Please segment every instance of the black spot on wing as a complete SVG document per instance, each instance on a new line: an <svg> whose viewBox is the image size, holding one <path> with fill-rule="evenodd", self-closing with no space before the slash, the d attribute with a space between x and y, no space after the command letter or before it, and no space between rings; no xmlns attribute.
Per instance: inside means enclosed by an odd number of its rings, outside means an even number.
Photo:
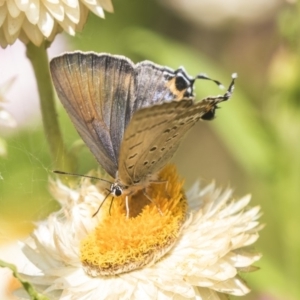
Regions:
<svg viewBox="0 0 300 300"><path fill-rule="evenodd" d="M136 153L132 155L127 158L132 159L138 155L138 153Z"/></svg>
<svg viewBox="0 0 300 300"><path fill-rule="evenodd" d="M141 142L140 142L136 144L131 146L129 149L130 150L135 149L133 148L137 147L143 143Z"/></svg>
<svg viewBox="0 0 300 300"><path fill-rule="evenodd" d="M177 90L182 91L186 89L190 84L190 83L187 79L182 77L183 76L177 76L175 79L175 85Z"/></svg>

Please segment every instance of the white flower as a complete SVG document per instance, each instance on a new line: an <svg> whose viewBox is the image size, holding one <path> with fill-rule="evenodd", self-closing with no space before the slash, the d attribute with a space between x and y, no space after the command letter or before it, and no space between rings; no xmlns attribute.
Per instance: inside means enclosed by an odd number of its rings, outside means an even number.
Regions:
<svg viewBox="0 0 300 300"><path fill-rule="evenodd" d="M0 125L6 126L9 127L14 127L17 125L15 120L11 115L10 113L6 111L2 105L2 103L3 103L7 102L5 95L7 92L11 87L15 81L16 77L12 77L4 83L0 83Z"/></svg>
<svg viewBox="0 0 300 300"><path fill-rule="evenodd" d="M6 93L14 82L15 81L15 77L13 77L8 80L8 81L4 83L0 83L0 129L2 127L1 126L8 127L16 127L17 124L16 121L8 111L4 108L2 104L6 102L7 102L5 96ZM2 138L0 136L0 156L6 156L7 154L7 146L6 141ZM2 180L3 179L0 172L0 180Z"/></svg>
<svg viewBox="0 0 300 300"><path fill-rule="evenodd" d="M89 10L98 16L104 18L104 10L111 12L114 11L110 0L0 0L0 44L3 48L14 43L18 37L25 43L30 41L37 46L40 46L44 39L52 41L58 32L65 31L71 35L75 35L75 31L80 31L83 27L86 21Z"/></svg>
<svg viewBox="0 0 300 300"><path fill-rule="evenodd" d="M250 250L248 246L252 245L258 238L258 232L261 228L257 220L260 216L259 207L249 208L250 195L234 202L230 190L221 191L212 184L203 189L196 184L187 195L188 202L193 209L188 210L186 219L183 223L176 213L172 215L180 226L169 234L174 241L160 257L152 256L152 260L146 262L144 266L137 265L129 272L116 271L117 275L103 276L92 272L90 277L86 272L92 271L82 263L82 241L87 239L91 232L95 231L108 220L112 226L120 225L119 230L124 233L141 228L149 221L144 211L138 217L121 220L122 216L118 214L120 203L113 203L110 215L106 214L107 208L103 206L96 217L91 217L105 196L95 186L85 179L77 189L70 189L58 182L52 182L51 188L64 207L38 226L29 241L24 244L23 252L36 267L36 271L27 272L26 278L51 299L157 299L224 299L222 294L243 295L250 291L246 284L239 276L240 271L249 271L253 269L251 265L259 259L260 255ZM182 190L182 182L178 181L173 169L166 171L162 177L168 180L167 192L160 183L160 195L169 194L168 204L174 212L181 204L181 210L186 212L182 195L178 203L172 205L173 198L172 189ZM163 210L163 215L159 214L156 206L152 202L152 212L147 215L153 218L156 214L157 236L165 231L165 224L160 228L160 222L169 217L169 211L155 198L156 204ZM140 252L146 251L150 236L146 231L145 237L139 236L138 240ZM111 237L112 245L103 245L109 248L117 249L126 240L119 236ZM100 234L112 235L109 227L103 228ZM124 252L136 251L130 247L130 240L123 249ZM138 218L138 225L134 228L129 225ZM124 255L120 251L119 256Z"/></svg>

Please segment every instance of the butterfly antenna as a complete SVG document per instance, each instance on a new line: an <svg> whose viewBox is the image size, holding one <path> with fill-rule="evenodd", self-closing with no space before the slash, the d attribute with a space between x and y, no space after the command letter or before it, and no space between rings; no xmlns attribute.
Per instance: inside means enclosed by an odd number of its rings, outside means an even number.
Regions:
<svg viewBox="0 0 300 300"><path fill-rule="evenodd" d="M73 173L71 173L55 170L54 169L53 173L64 175L73 176L85 177L86 178L94 179L106 182L112 184L113 184L113 182L100 178L92 176L79 174Z"/></svg>
<svg viewBox="0 0 300 300"><path fill-rule="evenodd" d="M198 79L202 79L212 81L218 85L220 87L218 88L224 89L224 87L222 83L220 81L216 80L213 79L209 77L205 74L202 73L198 75L194 78L194 80Z"/></svg>
<svg viewBox="0 0 300 300"><path fill-rule="evenodd" d="M113 196L111 203L110 202L109 212L110 217L111 215L111 210L114 199L114 198Z"/></svg>
<svg viewBox="0 0 300 300"><path fill-rule="evenodd" d="M97 210L92 216L93 217L95 217L97 215L101 208L104 203L108 197L111 193L111 191L109 191L109 192L105 197L101 204L99 206ZM110 213L110 208L109 211Z"/></svg>
<svg viewBox="0 0 300 300"><path fill-rule="evenodd" d="M224 94L223 99L224 97L224 101L228 100L232 95L234 88L235 80L238 76L237 73L233 73L231 76L232 80L229 86L227 92Z"/></svg>

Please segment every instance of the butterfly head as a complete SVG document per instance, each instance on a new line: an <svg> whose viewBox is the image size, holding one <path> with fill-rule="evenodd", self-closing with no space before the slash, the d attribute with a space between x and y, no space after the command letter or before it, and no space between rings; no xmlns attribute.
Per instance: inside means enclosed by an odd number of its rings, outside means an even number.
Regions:
<svg viewBox="0 0 300 300"><path fill-rule="evenodd" d="M124 187L122 186L117 182L116 182L112 184L110 188L111 194L114 196L118 197L122 195L123 193L123 191Z"/></svg>

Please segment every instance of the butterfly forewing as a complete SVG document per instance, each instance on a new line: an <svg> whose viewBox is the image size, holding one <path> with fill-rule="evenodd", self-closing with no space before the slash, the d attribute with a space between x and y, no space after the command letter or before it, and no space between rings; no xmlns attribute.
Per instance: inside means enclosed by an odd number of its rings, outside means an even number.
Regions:
<svg viewBox="0 0 300 300"><path fill-rule="evenodd" d="M114 177L118 167L118 161L120 145L122 140L124 131L132 115L134 99L134 70L130 61L122 57L115 57L108 55L97 55L93 53L84 54L79 52L65 54L52 60L50 65L53 81L59 97L70 117L81 137L86 143L98 161L109 174Z"/></svg>
<svg viewBox="0 0 300 300"><path fill-rule="evenodd" d="M127 128L121 146L119 171L118 177L123 184L129 185L141 183L146 180L148 176L156 173L167 164L174 154L179 146L182 139L187 132L202 116L215 107L217 103L214 101L203 101L194 105L193 100L183 100L179 102L175 101L142 109L134 114L132 119Z"/></svg>

